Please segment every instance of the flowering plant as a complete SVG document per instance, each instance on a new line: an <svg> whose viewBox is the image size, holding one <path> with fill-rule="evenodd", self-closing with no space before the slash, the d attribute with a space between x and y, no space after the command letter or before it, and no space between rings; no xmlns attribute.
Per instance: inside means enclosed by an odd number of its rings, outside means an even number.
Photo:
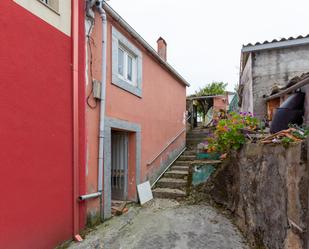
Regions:
<svg viewBox="0 0 309 249"><path fill-rule="evenodd" d="M248 132L256 130L259 122L257 118L256 118L250 113L244 113L240 112L239 114L233 113L228 114L226 119L219 120L214 132L214 136L208 139L209 144L207 150L208 152L212 152L216 151L221 152L228 152L232 150L238 150L245 142L246 136L246 132Z"/></svg>

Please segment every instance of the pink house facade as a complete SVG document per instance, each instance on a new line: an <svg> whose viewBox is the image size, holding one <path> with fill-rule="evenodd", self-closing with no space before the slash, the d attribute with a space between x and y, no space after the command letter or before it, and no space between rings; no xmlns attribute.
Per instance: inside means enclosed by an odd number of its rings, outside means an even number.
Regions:
<svg viewBox="0 0 309 249"><path fill-rule="evenodd" d="M166 42L161 38L157 41L159 51L157 52L110 7L104 4L103 9L98 6L89 9L86 21L87 46L86 53L87 62L86 77L86 92L88 105L86 112L86 145L87 149L86 170L86 196L95 198L85 198L87 208L88 222L93 223L111 217L111 206L112 200L124 200L137 201L136 185L149 180L151 185L172 161L185 149L186 99L186 87L190 85L166 62ZM106 50L106 67L104 63L104 49ZM104 162L100 169L100 160ZM103 152L100 146L101 141L103 145ZM106 24L103 23L106 15ZM106 48L103 45L105 40ZM100 191L103 195L99 196Z"/></svg>

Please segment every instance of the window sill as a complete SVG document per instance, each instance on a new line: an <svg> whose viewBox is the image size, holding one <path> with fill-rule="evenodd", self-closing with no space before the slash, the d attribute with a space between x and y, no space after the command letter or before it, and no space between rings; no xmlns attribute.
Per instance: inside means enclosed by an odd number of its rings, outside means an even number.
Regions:
<svg viewBox="0 0 309 249"><path fill-rule="evenodd" d="M112 84L134 95L140 98L142 98L142 89L134 86L130 84L124 80L119 77L115 75L113 75L112 78Z"/></svg>
<svg viewBox="0 0 309 249"><path fill-rule="evenodd" d="M41 1L42 0L36 0L39 2L53 12L59 16L60 16L60 12L51 7L47 4Z"/></svg>

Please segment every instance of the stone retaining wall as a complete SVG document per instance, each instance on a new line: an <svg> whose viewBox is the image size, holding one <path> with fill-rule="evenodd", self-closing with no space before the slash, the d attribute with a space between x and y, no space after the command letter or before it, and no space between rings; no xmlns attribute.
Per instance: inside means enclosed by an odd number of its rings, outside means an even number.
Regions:
<svg viewBox="0 0 309 249"><path fill-rule="evenodd" d="M228 161L221 165L207 185L207 190L216 202L225 206L235 214L236 222L239 227L248 238L250 242L258 248L277 249L307 249L307 237L308 220L307 216L308 204L308 169L306 143L301 144L294 144L285 149L282 145L247 144L238 154L232 155Z"/></svg>

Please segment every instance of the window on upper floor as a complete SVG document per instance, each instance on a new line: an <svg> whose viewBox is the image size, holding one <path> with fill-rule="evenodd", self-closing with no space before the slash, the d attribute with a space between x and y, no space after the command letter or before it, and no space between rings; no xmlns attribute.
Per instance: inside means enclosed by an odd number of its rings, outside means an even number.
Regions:
<svg viewBox="0 0 309 249"><path fill-rule="evenodd" d="M59 12L59 0L37 0L41 2L53 10L57 12Z"/></svg>
<svg viewBox="0 0 309 249"><path fill-rule="evenodd" d="M123 35L117 30L113 27L112 31L113 35L112 48L112 83L125 90L131 93L140 97L142 96L142 55L141 51L137 48Z"/></svg>
<svg viewBox="0 0 309 249"><path fill-rule="evenodd" d="M127 50L122 46L119 43L118 52L118 73L119 77L123 79L123 80L136 87L137 85L137 57Z"/></svg>

